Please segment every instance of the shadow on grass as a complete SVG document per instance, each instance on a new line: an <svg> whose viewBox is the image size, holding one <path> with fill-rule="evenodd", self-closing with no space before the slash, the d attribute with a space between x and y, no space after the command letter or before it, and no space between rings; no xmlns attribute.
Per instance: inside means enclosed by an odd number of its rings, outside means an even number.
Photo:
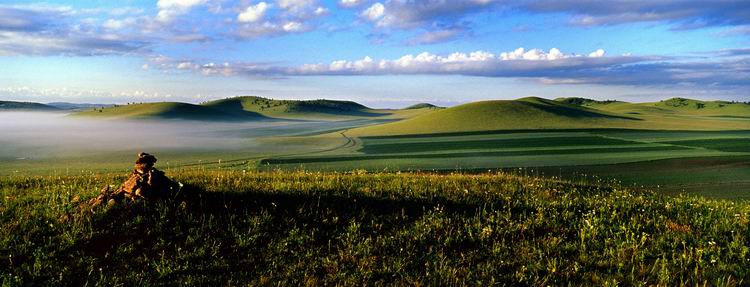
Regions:
<svg viewBox="0 0 750 287"><path fill-rule="evenodd" d="M337 246L337 241L351 233L352 224L358 225L357 234L385 236L399 232L439 206L444 212L468 217L476 214L481 207L474 204L458 203L446 199L412 200L343 195L323 195L279 193L270 193L255 191L233 192L203 192L195 187L187 186L179 198L150 205L140 204L109 208L88 219L94 231L91 236L79 241L63 254L79 254L81 258L88 258L90 266L79 261L78 270L71 273L86 274L91 269L101 268L107 277L124 278L132 284L136 275L149 283L165 283L190 277L200 284L226 284L230 282L242 282L273 270L287 268L274 266L308 258L321 258L353 246ZM312 273L321 278L329 272L320 267L310 267ZM72 276L69 283L86 284L86 276ZM472 242L459 243L459 249L476 248Z"/></svg>

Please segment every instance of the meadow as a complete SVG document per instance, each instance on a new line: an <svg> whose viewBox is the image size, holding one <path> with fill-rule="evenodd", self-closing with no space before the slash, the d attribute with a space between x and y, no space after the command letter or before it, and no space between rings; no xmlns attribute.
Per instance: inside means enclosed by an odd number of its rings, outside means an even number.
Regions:
<svg viewBox="0 0 750 287"><path fill-rule="evenodd" d="M720 111L745 111L750 104L720 104L707 110L679 112L685 102L642 104L615 102L583 102L583 107L537 98L469 104L444 110L430 106L399 110L374 110L348 101L281 101L243 96L196 105L175 103L143 104L91 109L78 114L0 113L0 129L7 135L0 139L0 283L5 286L28 285L189 285L569 285L686 285L743 286L750 282L750 224L750 130L747 119ZM99 208L93 213L81 213L77 207L107 186L117 187L131 170L134 155L143 150L157 155L157 166L183 185L182 198L153 203Z"/></svg>
<svg viewBox="0 0 750 287"><path fill-rule="evenodd" d="M263 172L198 168L171 170L166 174L183 183L185 191L193 195L184 201L167 201L152 205L101 207L93 214L78 214L76 204L96 195L102 186L117 184L125 179L123 174L93 174L70 176L7 176L0 178L0 281L5 285L187 285L358 285L381 284L414 285L684 285L743 286L749 281L750 247L750 204L693 197L670 197L655 192L630 190L608 181L578 182L516 175L502 172L476 174L384 173Z"/></svg>
<svg viewBox="0 0 750 287"><path fill-rule="evenodd" d="M620 180L622 184L636 188L644 187L657 188L670 194L689 193L717 198L750 199L750 192L747 179L750 174L750 131L652 131L617 129L582 129L577 130L534 130L506 131L360 137L353 146L322 154L292 156L268 157L261 160L261 167L272 168L342 171L360 168L372 171L395 170L409 170L448 171L452 170L483 171L490 169L504 169L523 168L532 173L571 178L592 177L603 177Z"/></svg>

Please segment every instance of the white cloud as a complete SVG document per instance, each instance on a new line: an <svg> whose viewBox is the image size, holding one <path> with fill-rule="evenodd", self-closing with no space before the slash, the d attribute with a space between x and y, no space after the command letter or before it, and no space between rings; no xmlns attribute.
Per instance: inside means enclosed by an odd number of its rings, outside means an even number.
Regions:
<svg viewBox="0 0 750 287"><path fill-rule="evenodd" d="M180 62L176 67L176 68L181 70L184 69L191 69L193 67L192 63L188 62Z"/></svg>
<svg viewBox="0 0 750 287"><path fill-rule="evenodd" d="M121 20L113 19L109 19L102 24L102 27L106 29L115 30L119 30L133 25L137 22L135 18L126 18Z"/></svg>
<svg viewBox="0 0 750 287"><path fill-rule="evenodd" d="M528 50L528 51L523 48L519 48L515 50L510 52L504 52L499 55L500 60L555 60L567 58L572 57L578 57L578 55L570 54L572 55L566 55L562 53L559 49L555 48L550 49L549 52L544 52L543 50L535 49ZM603 54L603 49L596 50L598 51L601 50ZM594 54L598 52L591 52Z"/></svg>
<svg viewBox="0 0 750 287"><path fill-rule="evenodd" d="M280 8L288 11L294 14L300 14L312 9L316 6L316 0L278 0L277 3Z"/></svg>
<svg viewBox="0 0 750 287"><path fill-rule="evenodd" d="M589 54L589 57L603 57L605 55L605 51L602 49L597 49L597 50Z"/></svg>
<svg viewBox="0 0 750 287"><path fill-rule="evenodd" d="M371 21L376 21L383 17L385 13L385 7L382 3L378 2L368 8L364 11L363 11L361 15L365 18Z"/></svg>
<svg viewBox="0 0 750 287"><path fill-rule="evenodd" d="M326 15L329 11L327 8L323 7L317 7L314 12L315 15L318 16Z"/></svg>
<svg viewBox="0 0 750 287"><path fill-rule="evenodd" d="M172 21L176 17L182 15L188 12L195 6L203 4L207 1L205 0L158 0L157 4L158 12L157 16L157 20L164 22L168 22Z"/></svg>
<svg viewBox="0 0 750 287"><path fill-rule="evenodd" d="M238 16L239 25L234 33L238 38L254 38L268 36L276 36L294 33L300 33L312 30L318 25L315 20L328 14L329 10L322 6L318 5L318 0L277 0L273 5L263 2L248 7L243 13Z"/></svg>
<svg viewBox="0 0 750 287"><path fill-rule="evenodd" d="M292 21L286 23L282 26L283 30L287 32L297 32L302 30L303 26L300 22L296 22Z"/></svg>
<svg viewBox="0 0 750 287"><path fill-rule="evenodd" d="M360 0L340 0L338 4L344 7L355 7L359 5L364 1Z"/></svg>
<svg viewBox="0 0 750 287"><path fill-rule="evenodd" d="M451 74L496 77L540 77L553 75L557 78L564 78L566 71L589 69L614 65L624 63L643 61L642 57L619 57L587 56L576 54L566 54L555 48L551 49L547 52L537 49L526 50L522 47L512 51L495 54L485 51L477 51L469 53L454 53L446 55L440 55L424 52L416 55L410 54L391 60L387 59L375 60L368 56L362 59L353 61L341 60L334 61L328 64L307 64L296 67L283 67L264 64L252 63L245 64L241 63L218 65L211 63L203 65L176 63L173 67L179 69L192 69L206 75L214 74L233 75L243 74L248 75L263 75L267 76L278 75L290 76L295 75L373 75L396 74Z"/></svg>
<svg viewBox="0 0 750 287"><path fill-rule="evenodd" d="M263 18L269 6L266 2L259 2L258 4L247 7L243 12L239 14L237 18L239 22L247 23L250 22L256 22Z"/></svg>

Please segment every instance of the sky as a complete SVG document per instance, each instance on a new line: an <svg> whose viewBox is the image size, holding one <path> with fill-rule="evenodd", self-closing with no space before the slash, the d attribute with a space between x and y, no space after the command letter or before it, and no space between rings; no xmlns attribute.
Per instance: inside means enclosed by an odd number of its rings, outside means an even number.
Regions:
<svg viewBox="0 0 750 287"><path fill-rule="evenodd" d="M677 97L702 99L750 101L750 1L714 0L710 1L556 0L523 1L477 0L239 0L142 0L22 1L0 0L0 100L45 102L114 103L177 101L197 103L232 96L251 95L282 99L329 99L352 100L374 107L401 107L422 101L447 106L474 101L528 97L581 97L645 102Z"/></svg>

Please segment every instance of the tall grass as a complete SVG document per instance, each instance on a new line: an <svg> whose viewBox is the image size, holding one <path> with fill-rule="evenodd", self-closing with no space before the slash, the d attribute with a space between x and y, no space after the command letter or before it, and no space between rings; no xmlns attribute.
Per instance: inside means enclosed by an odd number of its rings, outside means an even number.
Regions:
<svg viewBox="0 0 750 287"><path fill-rule="evenodd" d="M498 173L473 175L453 174L263 172L213 170L172 170L168 175L201 192L187 201L97 209L96 214L76 214L74 202L94 197L101 187L125 180L121 175L96 175L56 177L7 177L0 179L0 281L5 285L320 285L324 284L475 285L507 284L518 285L701 285L736 286L750 283L750 227L750 204L689 197L667 197L651 192L635 192L605 183L576 183Z"/></svg>

